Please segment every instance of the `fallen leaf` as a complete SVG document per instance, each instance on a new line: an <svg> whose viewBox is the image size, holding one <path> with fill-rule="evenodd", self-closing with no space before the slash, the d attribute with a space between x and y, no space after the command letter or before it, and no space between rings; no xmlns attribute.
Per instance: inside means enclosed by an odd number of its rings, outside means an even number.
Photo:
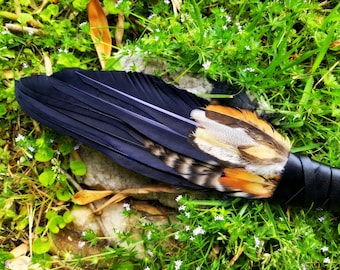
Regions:
<svg viewBox="0 0 340 270"><path fill-rule="evenodd" d="M88 4L87 8L88 12L88 17L90 25L90 34L95 46L100 63L102 68L105 68L106 58L111 55L112 45L112 41L109 28L107 19L103 10L98 0L91 0Z"/></svg>
<svg viewBox="0 0 340 270"><path fill-rule="evenodd" d="M79 205L85 205L98 200L104 198L109 195L113 194L113 191L107 190L98 191L94 190L81 190L74 195L74 202Z"/></svg>
<svg viewBox="0 0 340 270"><path fill-rule="evenodd" d="M118 15L116 27L115 34L115 41L117 46L120 47L122 43L124 31L124 24L125 18L123 14L124 13L119 13Z"/></svg>
<svg viewBox="0 0 340 270"><path fill-rule="evenodd" d="M98 207L94 213L98 213L101 211L110 204L117 203L132 195L143 194L147 194L156 192L171 193L178 193L178 190L175 189L167 186L156 185L154 186L149 186L141 188L134 188L126 189L116 194L102 205L102 206Z"/></svg>
<svg viewBox="0 0 340 270"><path fill-rule="evenodd" d="M150 214L148 215L159 216L164 216L165 214L165 213L156 207L149 204L150 203L139 201L138 201L133 204L133 208L137 210L137 211L141 211Z"/></svg>
<svg viewBox="0 0 340 270"><path fill-rule="evenodd" d="M11 254L15 257L19 257L25 255L28 251L28 245L24 243L21 244L10 251Z"/></svg>

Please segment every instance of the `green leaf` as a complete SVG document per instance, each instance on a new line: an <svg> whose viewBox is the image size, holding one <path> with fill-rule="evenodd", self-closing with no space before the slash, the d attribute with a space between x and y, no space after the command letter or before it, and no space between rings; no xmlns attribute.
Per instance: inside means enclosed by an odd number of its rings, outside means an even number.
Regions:
<svg viewBox="0 0 340 270"><path fill-rule="evenodd" d="M49 148L41 148L39 149L38 149L34 157L37 161L42 162L46 162L52 159L54 154L54 150L53 150Z"/></svg>
<svg viewBox="0 0 340 270"><path fill-rule="evenodd" d="M73 217L70 211L66 211L65 213L64 211L63 218L66 223L69 223L73 221Z"/></svg>
<svg viewBox="0 0 340 270"><path fill-rule="evenodd" d="M5 251L2 249L0 249L0 269L3 270L1 269L6 269L5 267L7 259L8 260L14 258L13 254L12 254L9 252Z"/></svg>
<svg viewBox="0 0 340 270"><path fill-rule="evenodd" d="M56 192L57 199L61 201L68 201L70 200L72 196L71 196L70 192L69 192L66 190L62 189L58 189Z"/></svg>
<svg viewBox="0 0 340 270"><path fill-rule="evenodd" d="M58 5L50 4L39 14L42 20L45 21L50 21L52 17L57 16L59 12L59 10Z"/></svg>
<svg viewBox="0 0 340 270"><path fill-rule="evenodd" d="M132 262L127 261L127 262L120 263L119 265L115 265L115 269L120 270L133 270L134 268L134 266Z"/></svg>
<svg viewBox="0 0 340 270"><path fill-rule="evenodd" d="M20 0L20 4L24 6L28 6L29 5L31 1L29 0ZM0 2L1 4L1 0Z"/></svg>
<svg viewBox="0 0 340 270"><path fill-rule="evenodd" d="M118 14L120 11L119 7L118 9L115 2L115 1L108 0L104 0L103 3L105 8L108 12L110 14Z"/></svg>
<svg viewBox="0 0 340 270"><path fill-rule="evenodd" d="M55 182L56 176L55 178L55 174L51 169L47 169L39 175L38 179L41 184L46 187L49 186L50 186Z"/></svg>
<svg viewBox="0 0 340 270"><path fill-rule="evenodd" d="M46 238L37 238L33 243L32 249L33 247L33 252L37 253L38 254L42 254L46 253L50 250L51 246L51 245L50 241Z"/></svg>
<svg viewBox="0 0 340 270"><path fill-rule="evenodd" d="M49 231L55 234L59 232L60 230L60 228L64 228L66 225L66 224L61 216L56 215L50 219L49 218L48 227Z"/></svg>
<svg viewBox="0 0 340 270"><path fill-rule="evenodd" d="M64 156L69 154L73 149L73 145L66 143L62 143L59 147L58 149L61 154L64 155Z"/></svg>
<svg viewBox="0 0 340 270"><path fill-rule="evenodd" d="M72 171L73 174L80 176L84 176L86 173L86 165L83 161L79 160L75 160L70 163L70 167Z"/></svg>
<svg viewBox="0 0 340 270"><path fill-rule="evenodd" d="M0 105L0 116L2 116L6 114L7 113L6 104L2 103Z"/></svg>
<svg viewBox="0 0 340 270"><path fill-rule="evenodd" d="M89 2L89 0L74 0L72 3L73 7L78 10L81 11L85 10L87 6L87 5Z"/></svg>
<svg viewBox="0 0 340 270"><path fill-rule="evenodd" d="M72 54L70 53L63 53L58 57L57 64L58 65L62 66L60 67L66 67L64 68L71 67L81 67L81 63L79 59Z"/></svg>
<svg viewBox="0 0 340 270"><path fill-rule="evenodd" d="M33 16L29 14L25 13L20 13L18 17L18 22L22 25L26 25L28 21L29 21L33 20Z"/></svg>

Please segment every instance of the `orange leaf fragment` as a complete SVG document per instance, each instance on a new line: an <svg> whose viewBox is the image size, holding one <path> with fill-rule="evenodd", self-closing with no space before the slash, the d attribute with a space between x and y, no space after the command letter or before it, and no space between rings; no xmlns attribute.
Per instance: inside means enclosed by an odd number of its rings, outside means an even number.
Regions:
<svg viewBox="0 0 340 270"><path fill-rule="evenodd" d="M110 32L107 19L105 14L98 0L91 0L88 4L87 8L88 12L88 17L90 25L90 31L91 37L94 43L100 63L102 68L105 68L106 61L105 59L111 55L112 45L112 41Z"/></svg>
<svg viewBox="0 0 340 270"><path fill-rule="evenodd" d="M74 202L79 205L85 205L93 202L106 197L114 193L110 190L104 190L100 191L94 190L81 190L74 195Z"/></svg>

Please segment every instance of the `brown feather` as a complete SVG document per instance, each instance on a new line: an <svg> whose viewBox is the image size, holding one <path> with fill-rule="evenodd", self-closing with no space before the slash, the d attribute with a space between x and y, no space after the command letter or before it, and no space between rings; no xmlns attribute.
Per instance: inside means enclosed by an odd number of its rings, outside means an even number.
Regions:
<svg viewBox="0 0 340 270"><path fill-rule="evenodd" d="M249 194L251 197L264 198L270 197L273 193L274 185L266 179L262 177L250 172L240 168L226 168L224 171L225 175L220 177L219 181L226 189L234 191L241 191Z"/></svg>
<svg viewBox="0 0 340 270"><path fill-rule="evenodd" d="M258 117L257 113L246 110L238 109L217 105L210 105L206 107L206 116L222 124L233 127L244 127L251 132L254 131L253 136L256 136L257 133L260 138L265 134L264 139L268 140L272 139L281 145L284 150L288 153L290 149L290 143L288 139L284 137L273 128L269 123L262 119Z"/></svg>

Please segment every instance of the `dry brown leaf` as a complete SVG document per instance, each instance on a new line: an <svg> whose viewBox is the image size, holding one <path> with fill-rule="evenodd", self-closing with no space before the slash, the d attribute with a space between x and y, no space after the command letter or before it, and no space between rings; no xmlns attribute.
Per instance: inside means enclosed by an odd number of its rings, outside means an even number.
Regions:
<svg viewBox="0 0 340 270"><path fill-rule="evenodd" d="M155 186L150 186L142 188L134 188L126 189L116 194L102 205L98 207L95 213L99 213L101 211L110 204L117 203L132 195L141 194L147 194L156 192L171 193L177 193L178 191L170 187L157 185Z"/></svg>
<svg viewBox="0 0 340 270"><path fill-rule="evenodd" d="M182 3L182 0L171 0L173 7L174 15L177 16L180 11Z"/></svg>
<svg viewBox="0 0 340 270"><path fill-rule="evenodd" d="M52 76L53 72L51 60L47 53L43 53L44 64L45 66L45 71L46 75L50 76L51 74Z"/></svg>
<svg viewBox="0 0 340 270"><path fill-rule="evenodd" d="M88 17L90 25L90 31L91 37L94 43L100 63L102 68L105 68L106 61L105 59L111 55L112 45L112 41L109 28L107 19L103 10L98 0L91 0L88 4L87 8L88 12Z"/></svg>
<svg viewBox="0 0 340 270"><path fill-rule="evenodd" d="M123 14L124 13L120 13L119 12L116 26L115 35L115 41L117 46L120 47L122 43L124 31L124 24L125 18Z"/></svg>
<svg viewBox="0 0 340 270"><path fill-rule="evenodd" d="M94 190L81 190L74 195L74 202L77 204L81 205L85 205L98 200L104 198L109 195L113 194L113 191L107 190L98 191Z"/></svg>
<svg viewBox="0 0 340 270"><path fill-rule="evenodd" d="M23 243L21 244L10 251L11 254L15 257L19 257L25 255L28 251L28 245L25 243Z"/></svg>
<svg viewBox="0 0 340 270"><path fill-rule="evenodd" d="M138 211L144 212L150 214L148 215L159 216L164 216L165 214L165 213L156 207L149 204L150 203L139 201L138 201L133 204L133 208L137 210Z"/></svg>

